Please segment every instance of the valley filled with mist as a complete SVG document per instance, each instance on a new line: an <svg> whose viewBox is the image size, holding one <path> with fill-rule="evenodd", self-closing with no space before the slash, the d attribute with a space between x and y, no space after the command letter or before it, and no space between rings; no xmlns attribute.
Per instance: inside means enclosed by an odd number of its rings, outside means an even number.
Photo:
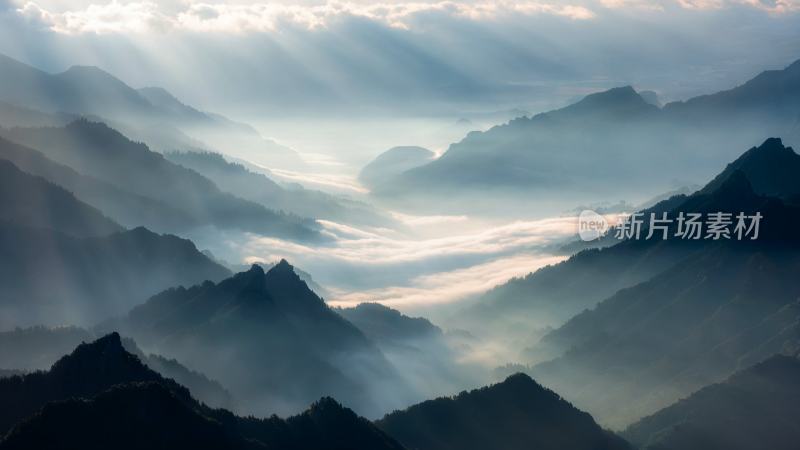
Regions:
<svg viewBox="0 0 800 450"><path fill-rule="evenodd" d="M800 3L789 1L385 2L105 1L0 1L0 449L43 449L542 450L794 450L800 440L800 153Z"/></svg>

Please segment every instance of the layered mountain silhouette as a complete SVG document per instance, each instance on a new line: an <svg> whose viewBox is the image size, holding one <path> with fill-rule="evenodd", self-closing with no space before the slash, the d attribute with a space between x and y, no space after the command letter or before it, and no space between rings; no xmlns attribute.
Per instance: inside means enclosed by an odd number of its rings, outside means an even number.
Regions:
<svg viewBox="0 0 800 450"><path fill-rule="evenodd" d="M188 288L177 288L164 291L132 310L124 320L106 325L131 335L144 348L162 355L175 358L221 382L230 389L245 411L256 413L293 413L318 398L331 395L363 414L373 416L402 404L410 395L399 374L378 349L359 329L329 308L298 276L286 261L282 261L265 273L259 265L216 284L208 282Z"/></svg>
<svg viewBox="0 0 800 450"><path fill-rule="evenodd" d="M347 448L398 449L402 447L370 423L329 398L322 399L302 414L284 420L273 416L267 419L241 418L223 409L212 409L194 400L186 389L172 380L164 378L144 365L136 356L126 351L118 334L113 333L88 344L82 344L71 354L59 360L49 371L0 379L0 389L3 393L2 426L4 430L13 427L0 442L0 449L31 448L226 448L343 449Z"/></svg>
<svg viewBox="0 0 800 450"><path fill-rule="evenodd" d="M658 187L663 190L677 173L686 179L707 179L719 165L734 158L733 149L763 140L764 136L777 135L792 139L796 136L800 85L800 61L782 70L768 71L737 88L657 108L628 86L590 95L575 104L557 110L517 119L483 132L473 132L453 145L438 159L384 179L371 192L385 201L415 210L457 213L520 214L520 202L536 202L541 209L549 202L599 201L630 194L633 189Z"/></svg>
<svg viewBox="0 0 800 450"><path fill-rule="evenodd" d="M278 210L304 217L310 217L335 221L341 223L352 223L370 226L386 226L392 224L390 218L364 203L297 186L284 186L275 182L266 175L249 169L242 164L227 161L222 155L209 152L172 152L165 155L169 160L199 173L211 180L224 191L238 195L247 200L257 203L274 210Z"/></svg>
<svg viewBox="0 0 800 450"><path fill-rule="evenodd" d="M394 366L402 369L403 378L410 382L423 398L432 398L447 392L481 384L489 377L489 373L478 365L465 362L463 348L438 327L423 317L410 317L398 311L377 303L362 303L355 307L347 308L337 308L336 312L355 325L375 344Z"/></svg>
<svg viewBox="0 0 800 450"><path fill-rule="evenodd" d="M79 199L101 211L119 224L129 227L144 226L155 231L166 232L190 229L202 225L199 220L178 207L171 206L159 199L132 193L106 181L94 177L81 174L69 167L52 161L39 151L0 138L0 158L11 162L20 169L32 175L38 176L69 191Z"/></svg>
<svg viewBox="0 0 800 450"><path fill-rule="evenodd" d="M58 327L52 328L38 326L27 328L18 328L0 333L0 368L18 370L23 373L49 369L57 360L70 353L79 345L96 339L95 334L87 329L75 327ZM217 382L195 371L190 370L177 361L153 354L145 355L132 339L122 338L122 344L128 352L133 354L150 368L164 376L175 380L189 389L194 397L211 406L229 408L234 407L234 402L229 392Z"/></svg>
<svg viewBox="0 0 800 450"><path fill-rule="evenodd" d="M668 251L678 256L673 264L645 281L620 290L591 309L579 314L547 335L533 347L534 362L554 358L533 367L532 372L537 378L598 417L604 423L620 427L653 412L707 384L722 380L744 364L756 362L797 343L796 326L796 304L800 289L795 273L800 267L798 248L800 240L793 226L800 218L800 209L777 198L756 194L746 174L750 168L745 163L714 188L710 186L690 196L671 211L671 218L682 212L760 213L764 216L758 240L639 240L626 241L601 251L593 251L596 265L610 265L624 271L628 267L618 257L627 253L631 264L640 264L642 254L653 260ZM780 165L782 152L774 152L780 141L770 140L748 154L778 155L773 162ZM569 274L580 259L576 257L559 267L548 270ZM781 170L776 170L774 183L780 185ZM602 289L602 280L597 279L597 286Z"/></svg>
<svg viewBox="0 0 800 450"><path fill-rule="evenodd" d="M222 228L235 228L288 238L309 240L318 238L314 222L270 210L261 205L244 200L222 191L210 180L191 170L170 162L160 154L150 151L146 145L130 141L120 133L104 124L81 119L62 127L30 128L16 128L2 131L3 135L10 140L37 150L55 162L75 169L78 173L117 187L110 192L105 204L120 196L116 191L120 190L151 200L144 205L164 204L178 216L188 217L186 225L212 225ZM102 197L99 192L93 191L94 197ZM179 219L175 225L181 225Z"/></svg>
<svg viewBox="0 0 800 450"><path fill-rule="evenodd" d="M424 340L430 338L438 338L442 336L442 330L423 317L409 317L398 311L377 303L362 303L352 308L339 308L335 311L355 325L368 337L376 342L396 342L400 343L417 340Z"/></svg>
<svg viewBox="0 0 800 450"><path fill-rule="evenodd" d="M590 415L577 409L553 392L543 387L524 374L516 374L497 384L450 397L444 397L420 403L402 411L393 412L376 423L379 427L396 438L408 448L433 450L442 449L462 450L499 448L511 450L520 449L631 449L624 440L601 428Z"/></svg>
<svg viewBox="0 0 800 450"><path fill-rule="evenodd" d="M18 224L35 228L50 229L76 237L104 236L116 232L122 231L122 227L103 215L100 211L75 198L70 192L39 177L29 175L7 160L0 160L0 221L7 222L12 221Z"/></svg>
<svg viewBox="0 0 800 450"><path fill-rule="evenodd" d="M795 356L777 355L737 373L723 382L706 387L686 398L628 427L623 435L641 449L724 450L746 450L764 448L779 450L796 448L800 435L800 428L796 424L800 394L800 360Z"/></svg>
<svg viewBox="0 0 800 450"><path fill-rule="evenodd" d="M121 314L150 296L170 286L189 285L207 280L220 280L231 273L196 249L192 242L170 235L159 235L143 228L116 232L107 236L78 238L49 229L41 229L2 221L0 225L0 249L4 256L0 266L0 308L3 312L0 319L3 328L19 325L45 324L50 325L87 325L111 316Z"/></svg>
<svg viewBox="0 0 800 450"><path fill-rule="evenodd" d="M4 126L17 125L33 126L59 124L41 123L41 114L84 116L112 122L127 133L145 139L149 145L161 151L191 148L213 149L218 147L241 152L267 166L296 167L304 165L302 159L292 150L262 137L251 126L233 121L217 114L203 112L184 104L163 88L153 87L134 89L109 73L92 66L74 66L61 73L50 74L0 54L0 76L5 82L0 88L0 100L12 105L39 112L36 116L17 111ZM21 119L34 119L29 122L19 123Z"/></svg>
<svg viewBox="0 0 800 450"><path fill-rule="evenodd" d="M708 248L708 241L672 239L665 241L659 239L620 241L613 231L605 239L604 248L583 250L564 262L543 268L522 278L516 278L487 292L475 306L468 308L459 315L458 319L476 330L503 330L519 335L529 332L531 326L546 327L556 326L621 290L645 281L693 255L700 255ZM794 158L800 158L790 147L785 147L779 139L768 139L761 145L750 149L737 159L703 188L691 196L675 195L639 212L649 220L650 212L659 215L666 211L673 219L678 212L713 212L714 208L736 212L752 212L761 207L778 207L778 198L769 201L766 195L790 200L794 195L795 173L800 173L800 168L793 165ZM785 217L763 223L767 228L774 227L774 239L793 239L790 229L780 229L780 220L792 220ZM560 354L560 348L553 353L548 348L547 342L542 342L528 358L537 362ZM725 182L729 184L723 192L719 190ZM765 234L761 234L762 241L770 237ZM789 210L781 208L780 215ZM645 226L643 236L648 234Z"/></svg>

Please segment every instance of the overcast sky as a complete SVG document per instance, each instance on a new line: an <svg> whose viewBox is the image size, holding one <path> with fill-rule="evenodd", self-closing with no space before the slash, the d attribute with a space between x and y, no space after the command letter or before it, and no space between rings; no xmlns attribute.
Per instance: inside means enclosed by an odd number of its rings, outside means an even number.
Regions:
<svg viewBox="0 0 800 450"><path fill-rule="evenodd" d="M585 93L623 84L656 91L666 99L677 99L736 85L764 69L784 67L800 57L800 0L627 0L503 1L271 2L171 0L167 1L39 0L1 0L0 51L50 71L61 71L74 64L101 66L136 87L161 84L187 101L207 109L281 115L329 114L333 111L362 112L398 112L421 115L519 107L534 111L558 105Z"/></svg>

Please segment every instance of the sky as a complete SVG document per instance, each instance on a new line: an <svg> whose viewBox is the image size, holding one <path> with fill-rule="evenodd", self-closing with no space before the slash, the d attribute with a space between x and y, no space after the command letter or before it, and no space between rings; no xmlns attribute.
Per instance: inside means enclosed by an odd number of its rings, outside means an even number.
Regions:
<svg viewBox="0 0 800 450"><path fill-rule="evenodd" d="M171 0L162 2L113 0L0 0L1 52L54 72L74 64L97 65L135 86L161 85L193 105L245 118L330 116L332 112L347 115L458 116L470 111L490 111L516 107L535 112L562 105L592 91L625 84L656 91L666 99L678 99L738 84L764 69L784 67L800 57L800 0L573 0L507 1L323 1L271 2Z"/></svg>

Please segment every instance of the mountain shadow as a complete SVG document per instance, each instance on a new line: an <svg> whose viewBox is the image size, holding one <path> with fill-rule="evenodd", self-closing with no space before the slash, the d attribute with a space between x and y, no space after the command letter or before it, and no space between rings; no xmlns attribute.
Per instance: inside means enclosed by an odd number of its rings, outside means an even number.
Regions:
<svg viewBox="0 0 800 450"><path fill-rule="evenodd" d="M774 450L787 450L796 448L800 438L800 428L794 419L800 412L800 361L795 356L777 355L735 374L723 382L705 387L688 397L628 427L622 435L643 450L669 450L673 449L692 450L753 450L767 448Z"/></svg>
<svg viewBox="0 0 800 450"><path fill-rule="evenodd" d="M393 412L376 423L379 427L396 438L408 448L432 450L537 449L571 449L622 450L631 448L624 440L598 426L590 415L577 409L553 392L544 388L524 374L516 374L497 384L457 395L450 398L440 398L424 402L402 411Z"/></svg>

